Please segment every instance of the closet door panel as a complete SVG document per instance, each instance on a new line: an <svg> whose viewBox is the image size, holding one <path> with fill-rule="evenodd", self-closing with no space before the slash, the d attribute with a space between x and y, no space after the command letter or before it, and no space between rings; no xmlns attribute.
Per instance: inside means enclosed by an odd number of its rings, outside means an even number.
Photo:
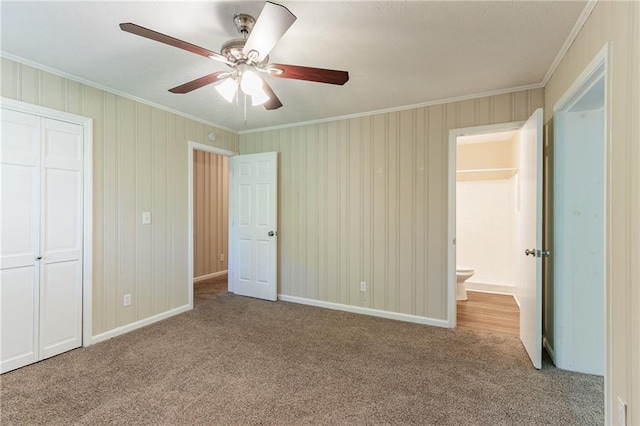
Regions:
<svg viewBox="0 0 640 426"><path fill-rule="evenodd" d="M39 269L39 237L38 228L39 196L39 118L31 115L3 109L1 117L1 165L0 176L1 182L0 203L2 207L0 229L0 322L0 372L6 372L37 361L38 350L37 343Z"/></svg>
<svg viewBox="0 0 640 426"><path fill-rule="evenodd" d="M40 290L41 298L41 326L40 330L42 351L40 357L44 359L73 349L81 345L81 311L76 307L81 305L82 287L82 264L78 261L66 261L46 264L44 268L42 282Z"/></svg>
<svg viewBox="0 0 640 426"><path fill-rule="evenodd" d="M1 292L0 303L0 332L2 336L0 348L0 374L38 361L37 342L37 303L33 302L37 300L37 273L33 273L35 268L31 267L4 269L0 271Z"/></svg>
<svg viewBox="0 0 640 426"><path fill-rule="evenodd" d="M43 264L41 279L41 291L40 354L42 358L53 356L81 345L82 309L82 228L83 184L82 180L83 132L81 126L49 119L45 119L43 129L44 150L43 154L44 170L44 177L42 185L42 210L41 229Z"/></svg>

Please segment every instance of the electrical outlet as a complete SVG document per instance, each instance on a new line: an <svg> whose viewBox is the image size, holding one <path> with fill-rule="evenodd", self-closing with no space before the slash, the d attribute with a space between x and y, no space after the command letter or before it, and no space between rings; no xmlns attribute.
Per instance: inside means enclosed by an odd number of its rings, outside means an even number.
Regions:
<svg viewBox="0 0 640 426"><path fill-rule="evenodd" d="M220 261L223 262L224 262L224 253L221 253L220 256Z"/></svg>
<svg viewBox="0 0 640 426"><path fill-rule="evenodd" d="M366 292L367 290L367 283L363 281L360 284L360 291L362 292Z"/></svg>
<svg viewBox="0 0 640 426"><path fill-rule="evenodd" d="M131 294L125 294L123 298L123 306L130 306L131 304Z"/></svg>
<svg viewBox="0 0 640 426"><path fill-rule="evenodd" d="M627 422L626 421L627 414L626 413L626 405L623 400L619 397L617 397L617 414L618 420L617 424L621 426L626 426Z"/></svg>
<svg viewBox="0 0 640 426"><path fill-rule="evenodd" d="M151 213L149 212L143 212L142 215L142 224L151 224Z"/></svg>

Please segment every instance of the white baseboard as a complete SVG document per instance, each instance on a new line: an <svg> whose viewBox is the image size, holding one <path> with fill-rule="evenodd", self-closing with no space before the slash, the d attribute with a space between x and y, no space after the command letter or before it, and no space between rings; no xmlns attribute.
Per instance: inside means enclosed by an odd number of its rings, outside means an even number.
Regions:
<svg viewBox="0 0 640 426"><path fill-rule="evenodd" d="M407 314L355 306L317 300L279 294L278 300L330 309L390 319L421 324L446 328L450 328L448 321L444 320Z"/></svg>
<svg viewBox="0 0 640 426"><path fill-rule="evenodd" d="M555 354L553 349L551 345L547 339L546 340L546 336L543 336L543 345L550 357L555 366L556 365Z"/></svg>
<svg viewBox="0 0 640 426"><path fill-rule="evenodd" d="M144 319L108 331L91 337L91 344L95 344L132 331L134 330L182 313L193 308L189 305L184 305Z"/></svg>
<svg viewBox="0 0 640 426"><path fill-rule="evenodd" d="M478 292L498 294L515 295L516 286L489 283L477 282L466 280L465 285L466 289L469 290Z"/></svg>
<svg viewBox="0 0 640 426"><path fill-rule="evenodd" d="M196 277L193 280L194 283L221 276L226 275L227 275L228 271L229 270L222 270L224 271L220 271Z"/></svg>

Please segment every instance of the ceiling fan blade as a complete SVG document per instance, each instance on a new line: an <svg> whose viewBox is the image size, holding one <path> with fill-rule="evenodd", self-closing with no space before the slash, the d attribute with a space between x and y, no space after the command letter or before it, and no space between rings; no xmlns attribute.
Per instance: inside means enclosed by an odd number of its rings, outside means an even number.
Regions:
<svg viewBox="0 0 640 426"><path fill-rule="evenodd" d="M252 50L258 52L258 56L255 62L261 62L266 58L275 45L297 19L286 7L267 1L254 26L244 47L243 52L247 57Z"/></svg>
<svg viewBox="0 0 640 426"><path fill-rule="evenodd" d="M153 40L194 53L232 66L233 63L224 56L220 54L198 46L158 32L132 23L121 23L119 26L123 31Z"/></svg>
<svg viewBox="0 0 640 426"><path fill-rule="evenodd" d="M301 66L280 64L269 64L266 68L270 75L274 77L292 79L311 81L330 84L343 85L349 80L349 75L347 71L333 70Z"/></svg>
<svg viewBox="0 0 640 426"><path fill-rule="evenodd" d="M279 108L283 106L283 105L267 82L263 80L263 90L269 95L269 100L263 104L266 110L274 110Z"/></svg>
<svg viewBox="0 0 640 426"><path fill-rule="evenodd" d="M217 72L204 76L168 90L173 93L182 94L188 93L194 90L216 82L227 77L230 74L227 72Z"/></svg>

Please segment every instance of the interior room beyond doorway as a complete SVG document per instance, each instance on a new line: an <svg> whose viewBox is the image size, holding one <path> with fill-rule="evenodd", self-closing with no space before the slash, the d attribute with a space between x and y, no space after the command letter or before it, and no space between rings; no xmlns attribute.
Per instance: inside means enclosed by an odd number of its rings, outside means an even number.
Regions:
<svg viewBox="0 0 640 426"><path fill-rule="evenodd" d="M193 150L193 192L194 236L193 240L194 258L193 279L194 305L221 293L227 292L228 288L228 202L229 198L228 189L228 157L199 150Z"/></svg>

